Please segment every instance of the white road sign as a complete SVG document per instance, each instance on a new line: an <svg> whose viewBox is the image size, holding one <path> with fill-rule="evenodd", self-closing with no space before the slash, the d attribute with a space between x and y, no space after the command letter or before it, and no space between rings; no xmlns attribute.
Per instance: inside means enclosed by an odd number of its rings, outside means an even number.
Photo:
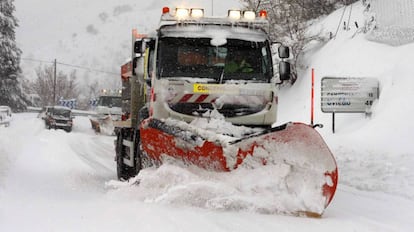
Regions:
<svg viewBox="0 0 414 232"><path fill-rule="evenodd" d="M366 113L370 112L371 107L375 100L379 98L379 81L374 78L349 78L327 77L323 77L321 83L321 106L322 112L329 113L346 113L357 112Z"/></svg>

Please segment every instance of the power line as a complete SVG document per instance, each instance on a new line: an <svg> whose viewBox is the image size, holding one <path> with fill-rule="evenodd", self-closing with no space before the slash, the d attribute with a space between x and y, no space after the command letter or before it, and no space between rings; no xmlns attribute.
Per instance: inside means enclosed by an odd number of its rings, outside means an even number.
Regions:
<svg viewBox="0 0 414 232"><path fill-rule="evenodd" d="M33 62L48 63L55 63L52 61L48 61L36 59L30 58L21 58L21 60L32 61Z"/></svg>
<svg viewBox="0 0 414 232"><path fill-rule="evenodd" d="M109 74L114 75L120 75L117 73L111 72L102 70L94 69L87 67L76 65L59 62L56 62L57 64L70 67L79 69L86 70L90 72L97 72ZM30 58L20 58L23 60L35 62L45 63L54 64L54 61L47 61L38 59Z"/></svg>
<svg viewBox="0 0 414 232"><path fill-rule="evenodd" d="M77 65L69 64L58 62L56 63L58 64L70 67L86 70L91 71L104 73L116 75L120 75L117 73L115 73L101 70L93 69L90 68Z"/></svg>

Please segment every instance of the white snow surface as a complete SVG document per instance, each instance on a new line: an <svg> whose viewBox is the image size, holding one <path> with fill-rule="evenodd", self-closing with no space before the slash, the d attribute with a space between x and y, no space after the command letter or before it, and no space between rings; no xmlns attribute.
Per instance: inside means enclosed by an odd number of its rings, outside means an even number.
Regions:
<svg viewBox="0 0 414 232"><path fill-rule="evenodd" d="M348 31L340 30L336 38L323 44L312 44L307 47L305 58L306 67L301 70L297 83L293 87L283 87L279 98L278 124L290 121L310 122L310 108L311 68L315 69L316 78L315 89L315 121L324 124L324 128L318 130L323 136L337 160L339 171L339 185L336 195L321 219L302 218L279 215L272 199L278 198L271 190L274 186L272 171L265 168L252 170L241 169L231 173L214 173L194 167L188 167L176 162L169 162L156 169L150 167L139 174L140 184L116 181L113 136L98 135L93 132L87 117L75 117L73 132L45 129L44 123L32 113L13 114L13 120L8 128L0 127L0 231L210 231L369 231L412 231L414 206L414 146L412 132L414 128L414 106L411 102L414 97L414 65L414 44L393 47L368 41L364 34L356 33L355 27ZM113 1L107 1L70 1L46 1L56 12L63 19L48 20L38 1L18 0L18 13L29 12L21 22L20 34L34 35L21 40L25 51L32 50L33 54L53 54L40 43L49 43L55 38L67 41L57 33L66 23L76 29L78 23L95 16ZM378 78L381 84L380 99L374 104L372 117L367 118L362 114L336 114L336 134L331 133L331 115L320 112L320 79L325 76ZM342 9L314 24L311 31L335 32ZM171 1L154 1L140 2L124 1L133 4L141 17L148 17L146 11L159 15L159 10L154 8ZM78 44L85 53L78 56L87 58L90 50L118 50L110 47L115 43L102 44L97 40L88 45ZM123 33L101 33L113 37L129 37L129 24ZM55 28L41 27L35 25L47 25L55 20ZM355 13L352 20L362 21L361 14ZM38 9L38 19L29 20L37 11L32 9ZM359 2L354 7L355 12L362 9ZM68 20L69 11L78 16Z"/></svg>
<svg viewBox="0 0 414 232"><path fill-rule="evenodd" d="M147 168L139 174L140 184L136 185L134 181L126 182L116 181L113 145L114 137L95 134L91 128L87 117L76 117L71 134L61 130L46 130L42 121L32 113L15 114L15 119L9 127L0 131L0 231L135 231L139 229L145 231L270 231L278 230L295 231L410 231L412 224L411 215L414 205L411 198L386 193L380 190L370 191L358 190L348 183L341 184L332 204L325 213L322 219L301 218L278 215L276 211L284 207L292 208L291 202L287 201L282 206L276 204L281 198L273 193L278 187L272 177L275 171L271 166L253 170L239 169L231 173L216 173L182 165L176 162L167 163L158 168ZM342 175L355 176L364 176L369 184L378 177L363 173L355 173L344 170ZM384 164L375 162L371 164L377 168ZM348 156L356 156L350 152Z"/></svg>

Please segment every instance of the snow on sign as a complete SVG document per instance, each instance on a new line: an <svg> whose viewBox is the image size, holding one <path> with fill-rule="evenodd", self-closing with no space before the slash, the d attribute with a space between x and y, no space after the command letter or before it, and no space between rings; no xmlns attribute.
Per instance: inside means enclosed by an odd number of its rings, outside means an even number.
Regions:
<svg viewBox="0 0 414 232"><path fill-rule="evenodd" d="M321 83L321 108L323 113L369 113L372 105L375 100L379 98L379 81L374 78L349 78L327 77L323 77Z"/></svg>

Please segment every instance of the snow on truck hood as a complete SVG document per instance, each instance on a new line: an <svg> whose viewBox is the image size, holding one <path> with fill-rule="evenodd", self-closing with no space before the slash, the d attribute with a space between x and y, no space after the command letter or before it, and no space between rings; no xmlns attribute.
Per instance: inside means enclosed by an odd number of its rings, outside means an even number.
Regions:
<svg viewBox="0 0 414 232"><path fill-rule="evenodd" d="M161 32L162 36L169 37L174 37L197 38L212 38L212 45L216 46L220 46L225 44L227 39L236 39L257 42L264 42L268 38L264 31L245 28L239 27L228 27L217 25L188 25L184 27L180 27L175 25L168 25L161 28Z"/></svg>
<svg viewBox="0 0 414 232"><path fill-rule="evenodd" d="M121 115L122 113L122 111L120 107L111 107L101 106L97 106L95 110L97 114L102 115L110 115L108 114L115 115Z"/></svg>

